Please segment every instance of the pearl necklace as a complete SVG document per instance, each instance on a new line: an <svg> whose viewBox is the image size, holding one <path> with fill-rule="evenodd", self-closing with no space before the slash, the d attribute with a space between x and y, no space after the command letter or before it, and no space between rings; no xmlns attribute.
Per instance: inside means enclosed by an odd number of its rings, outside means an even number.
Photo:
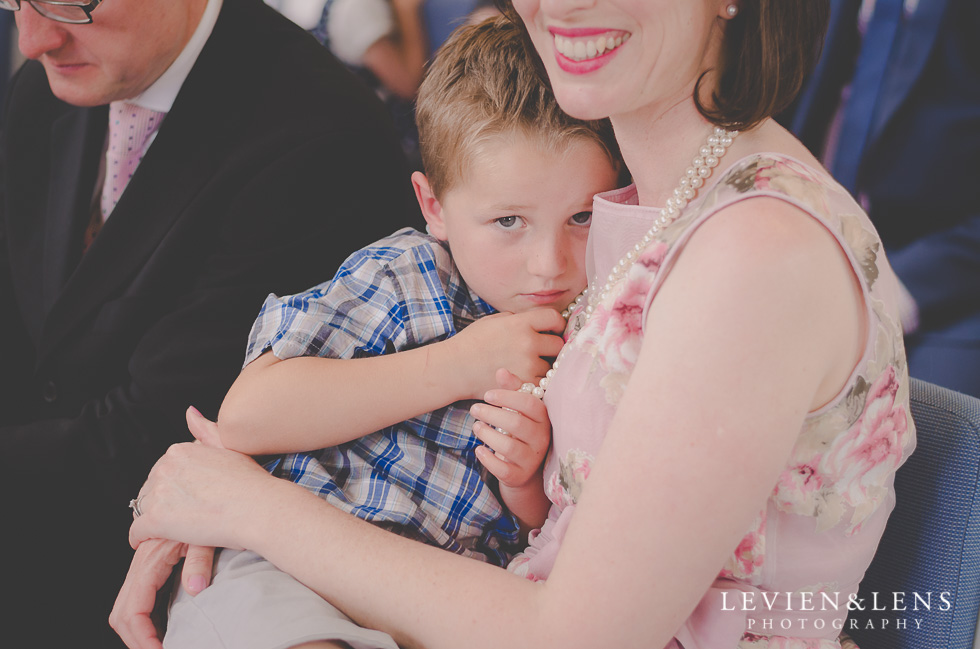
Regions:
<svg viewBox="0 0 980 649"><path fill-rule="evenodd" d="M685 207L693 200L731 145L738 132L716 126L680 180L659 216L645 235L614 266L601 290L596 292L597 279L577 297L561 314L567 321L587 299L584 311L584 320L576 325L575 331L581 329L614 286L623 279L648 245L653 241L657 234L678 219ZM539 399L543 397L565 351L564 346L553 364L538 385L529 382L522 385L519 391L531 394Z"/></svg>

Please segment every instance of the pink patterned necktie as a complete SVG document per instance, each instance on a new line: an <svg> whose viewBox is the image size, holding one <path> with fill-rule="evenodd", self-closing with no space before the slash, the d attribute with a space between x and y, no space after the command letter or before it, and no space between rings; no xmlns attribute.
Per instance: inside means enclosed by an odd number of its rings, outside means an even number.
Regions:
<svg viewBox="0 0 980 649"><path fill-rule="evenodd" d="M141 160L149 138L159 127L165 114L125 102L114 102L110 104L109 139L106 155L106 166L105 179L101 199L101 215L104 223L114 208Z"/></svg>

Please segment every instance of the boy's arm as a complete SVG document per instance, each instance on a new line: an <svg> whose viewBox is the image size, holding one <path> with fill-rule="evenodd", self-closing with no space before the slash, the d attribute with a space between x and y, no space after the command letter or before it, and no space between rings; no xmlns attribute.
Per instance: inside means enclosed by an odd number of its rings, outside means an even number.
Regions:
<svg viewBox="0 0 980 649"><path fill-rule="evenodd" d="M502 367L524 378L536 380L549 369L544 357L556 357L563 341L549 331L560 330L565 321L554 310L544 309L518 314L496 314L482 318L451 338L414 349L373 357L350 359L299 357L281 360L268 351L246 366L226 396L217 419L223 446L253 455L304 451L343 443L461 400L478 398L495 385L495 371Z"/></svg>
<svg viewBox="0 0 980 649"><path fill-rule="evenodd" d="M444 353L439 342L419 348L382 356L353 359L302 357L280 360L271 352L265 353L246 367L232 386L221 405L218 421L222 444L228 448L254 455L305 451L338 445L449 404L465 397L460 390L462 383L452 380L451 352Z"/></svg>

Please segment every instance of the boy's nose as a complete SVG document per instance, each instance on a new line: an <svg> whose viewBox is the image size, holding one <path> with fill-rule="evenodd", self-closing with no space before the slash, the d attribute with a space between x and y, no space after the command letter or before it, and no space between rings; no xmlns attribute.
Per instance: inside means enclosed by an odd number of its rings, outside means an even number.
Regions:
<svg viewBox="0 0 980 649"><path fill-rule="evenodd" d="M18 46L22 54L28 59L37 59L44 54L58 49L64 45L69 36L66 26L42 16L26 3L22 3L21 9L15 13L15 20L18 32Z"/></svg>
<svg viewBox="0 0 980 649"><path fill-rule="evenodd" d="M542 243L536 247L528 261L528 271L533 275L544 277L557 277L563 274L567 267L567 256L570 249L560 237Z"/></svg>

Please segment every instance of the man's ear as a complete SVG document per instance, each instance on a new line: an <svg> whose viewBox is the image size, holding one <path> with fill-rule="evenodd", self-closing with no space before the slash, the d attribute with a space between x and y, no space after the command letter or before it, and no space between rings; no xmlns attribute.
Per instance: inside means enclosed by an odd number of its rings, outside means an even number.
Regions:
<svg viewBox="0 0 980 649"><path fill-rule="evenodd" d="M446 227L443 217L442 206L432 191L427 178L423 173L417 171L412 174L411 178L417 200L428 227L428 232L436 238L443 241L447 240Z"/></svg>

